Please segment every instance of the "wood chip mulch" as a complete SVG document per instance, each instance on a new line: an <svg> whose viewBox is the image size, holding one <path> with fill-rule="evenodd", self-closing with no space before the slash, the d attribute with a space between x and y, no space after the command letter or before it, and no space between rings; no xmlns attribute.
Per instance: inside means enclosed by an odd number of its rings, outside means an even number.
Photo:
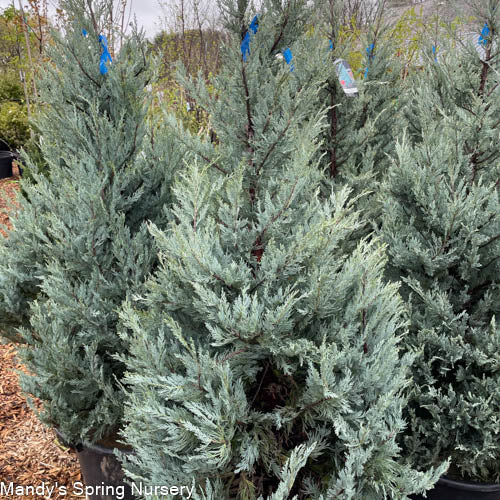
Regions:
<svg viewBox="0 0 500 500"><path fill-rule="evenodd" d="M0 231L3 236L6 236L3 226L9 227L9 210L13 201L15 204L15 197L19 187L18 175L13 177L0 180ZM13 168L14 174L18 173L18 169Z"/></svg>
<svg viewBox="0 0 500 500"><path fill-rule="evenodd" d="M55 489L50 498L58 498L57 491L60 486L67 487L67 494L62 498L69 499L83 498L72 493L74 483L82 481L77 458L73 451L66 448L57 442L53 430L49 429L39 422L36 416L28 406L19 388L17 371L24 370L17 360L15 344L0 344L0 482L7 486L12 482L14 486L39 486L43 483ZM0 223L9 226L8 219L9 200L13 200L19 188L18 178L0 179ZM7 498L11 500L44 500L50 497L43 495L3 495L0 491L0 498Z"/></svg>

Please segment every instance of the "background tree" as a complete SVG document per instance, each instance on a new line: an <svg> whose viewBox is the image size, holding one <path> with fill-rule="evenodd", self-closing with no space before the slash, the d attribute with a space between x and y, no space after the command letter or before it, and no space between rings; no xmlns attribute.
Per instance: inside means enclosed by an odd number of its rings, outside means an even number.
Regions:
<svg viewBox="0 0 500 500"><path fill-rule="evenodd" d="M22 342L19 353L29 371L21 376L22 390L41 399L40 418L46 424L57 427L69 441L95 441L113 435L121 423L123 396L119 383L125 367L112 356L124 352L125 345L117 335L117 308L128 294L140 293L144 278L156 267L157 259L145 222L149 219L163 227L168 217L169 184L182 158L182 148L174 143L162 120L146 122L149 101L145 88L153 76L145 55L146 47L142 36L135 29L103 73L100 63L103 50L99 38L110 4L108 0L82 3L78 0L65 0L62 5L72 18L66 18L63 33L54 33L54 45L50 51L51 64L45 65L43 78L38 86L44 105L37 122L42 132L41 150L50 170L50 179L37 173L37 167L29 156L25 160L34 173L37 184L21 183L26 195L20 199L20 209L12 219L13 229L1 242L0 301L0 326L5 337Z"/></svg>
<svg viewBox="0 0 500 500"><path fill-rule="evenodd" d="M153 39L150 50L158 56L161 62L160 73L160 78L157 85L152 90L155 94L158 101L165 105L183 122L184 126L194 132L205 133L209 130L209 117L196 103L193 97L177 80L177 69L179 64L183 66L186 72L193 76L201 73L207 82L220 70L220 47L226 35L219 22L216 5L202 0L180 0L175 2L159 2L163 13L161 30Z"/></svg>
<svg viewBox="0 0 500 500"><path fill-rule="evenodd" d="M322 150L324 154L321 166L325 174L326 192L348 185L353 189L356 195L377 190L377 186L388 166L387 155L393 150L394 136L401 122L400 110L406 105L404 83L401 77L401 63L395 55L396 50L392 40L392 30L385 22L385 2L379 2L361 16L353 12L350 18L346 17L352 6L343 0L332 0L328 2L316 2L315 9L314 37L323 57L316 57L317 66L310 68L326 82L317 102L317 108L328 109L328 125L322 134ZM347 60L352 66L358 90L356 97L346 95L339 82L336 62L339 58ZM374 199L366 196L359 199L359 207L369 210L369 216L374 222L378 220L380 207L376 207Z"/></svg>
<svg viewBox="0 0 500 500"><path fill-rule="evenodd" d="M160 2L163 15L163 39L166 63L171 65L173 61L180 60L189 74L196 74L201 71L206 80L211 73L215 73L219 66L220 48L222 33L218 10L215 5L208 0L177 0L173 2Z"/></svg>
<svg viewBox="0 0 500 500"><path fill-rule="evenodd" d="M441 37L437 60L430 56L432 47L428 42L423 48L427 55L424 71L414 74L414 81L411 85L413 94L405 110L406 123L412 141L419 141L427 124L442 118L443 114L448 117L449 125L455 120L455 129L461 132L463 127L475 123L475 130L469 130L466 147L471 155L479 146L474 144L479 136L477 130L494 130L498 125L498 117L495 119L491 103L496 96L495 92L498 84L498 73L500 66L500 57L496 48L498 44L498 27L500 12L500 2L496 0L489 0L482 2L470 0L468 4L468 13L473 16L472 33L466 33L467 26L448 25L448 37ZM423 103L427 104L427 111L423 111ZM485 150L483 157L489 156ZM485 26L490 33L486 35ZM480 34L485 31L485 38ZM480 161L481 153L477 152ZM479 119L472 119L475 115ZM482 145L480 149L488 146Z"/></svg>
<svg viewBox="0 0 500 500"><path fill-rule="evenodd" d="M0 138L8 142L11 148L17 149L26 144L30 134L29 121L34 110L33 104L37 97L34 82L34 78L39 66L39 59L34 64L33 59L28 59L28 54L36 50L37 46L40 50L43 45L38 42L34 32L31 27L24 38L23 32L37 17L37 11L30 10L24 14L12 6L3 10L0 16L0 42L2 53L0 64L0 119L2 123L0 130ZM47 21L38 14L38 21L41 31L45 30Z"/></svg>

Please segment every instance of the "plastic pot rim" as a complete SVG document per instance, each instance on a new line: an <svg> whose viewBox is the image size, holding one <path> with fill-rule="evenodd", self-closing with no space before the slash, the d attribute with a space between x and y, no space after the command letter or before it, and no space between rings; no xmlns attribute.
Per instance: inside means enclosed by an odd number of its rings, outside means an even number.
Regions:
<svg viewBox="0 0 500 500"><path fill-rule="evenodd" d="M453 489L463 491L478 492L482 492L486 493L491 492L500 492L500 483L475 483L463 480L454 480L444 476L439 479L438 483Z"/></svg>
<svg viewBox="0 0 500 500"><path fill-rule="evenodd" d="M118 447L113 447L113 448L96 444L85 442L81 442L77 444L70 443L62 434L59 430L55 429L55 433L62 443L70 448L74 449L78 452L80 452L81 448L85 448L89 450L100 454L107 455L114 455L114 450L118 450L124 454L132 454L133 451Z"/></svg>

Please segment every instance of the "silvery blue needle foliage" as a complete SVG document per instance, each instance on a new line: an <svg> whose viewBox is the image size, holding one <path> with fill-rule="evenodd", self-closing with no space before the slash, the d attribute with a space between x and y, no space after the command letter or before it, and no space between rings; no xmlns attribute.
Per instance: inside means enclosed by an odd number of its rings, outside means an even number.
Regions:
<svg viewBox="0 0 500 500"><path fill-rule="evenodd" d="M117 334L118 315L116 310L126 296L140 291L144 280L157 263L157 255L144 221L152 220L161 228L167 223L171 180L182 159L182 152L161 118L146 120L149 101L144 88L154 75L148 67L142 35L135 30L109 64L107 74L101 75L99 64L101 49L98 39L109 7L109 1L86 2L67 0L62 4L71 17L65 25L63 35L54 34L54 45L40 85L43 110L39 123L43 132L42 153L50 168L50 176L37 175L37 185L22 183L25 193L8 238L0 240L0 329L6 338L21 342L20 355L30 374L21 374L22 390L41 399L40 417L44 422L59 429L69 441L96 440L113 435L121 423L123 401L119 382L125 366L113 358L113 354L125 352L126 346Z"/></svg>
<svg viewBox="0 0 500 500"><path fill-rule="evenodd" d="M415 101L421 129L400 143L381 197L384 201L383 238L388 245L389 261L388 272L394 280L403 280L402 292L410 307L410 334L406 339L407 349L418 353L412 372L414 382L407 411L409 427L402 441L405 452L414 466L423 469L451 456L449 475L480 482L500 482L500 331L497 325L500 309L500 212L498 186L500 177L500 88L498 84L499 54L492 49L498 42L500 2L494 0L480 4L485 17L478 24L478 34L485 22L493 29L485 45L484 62L480 60L474 46L470 52L454 51L439 59L439 87L433 81L424 83L418 90L419 100ZM450 72L450 63L454 60L460 65Z"/></svg>
<svg viewBox="0 0 500 500"><path fill-rule="evenodd" d="M318 1L314 4L314 33L315 43L322 56L315 59L316 66L311 65L307 69L316 72L317 76L321 75L326 84L319 94L317 106L329 109L327 115L327 125L322 134L322 158L321 167L324 171L327 190L348 185L358 194L369 190L370 194L359 198L358 206L366 211L373 224L379 222L381 208L372 195L376 191L390 164L388 156L394 151L394 139L403 128L401 110L405 108L407 97L405 83L401 76L403 67L395 55L396 50L391 41L391 33L385 19L387 11L380 2L380 7L374 7L370 18L366 20L366 26L355 26L364 33L361 39L345 36L353 26L342 26L342 20L347 18L345 11L352 7L344 0ZM335 61L342 59L347 60L354 51L361 51L363 57L361 61L362 69L361 75L356 75L357 97L347 96L339 83ZM354 22L349 18L348 23Z"/></svg>
<svg viewBox="0 0 500 500"><path fill-rule="evenodd" d="M208 102L219 145L198 144L197 158L175 183L174 218L165 231L151 224L162 264L148 284L147 292L125 302L121 315L131 354L119 357L128 364L125 440L136 453L123 459L128 478L147 485L196 485L196 499L358 499L407 498L408 494L429 488L444 469L424 473L414 471L400 460L396 438L405 425L401 415L411 356L400 356L398 345L405 330L404 306L395 285L383 282L384 250L376 240L359 242L351 252L356 233L366 223L354 209L347 187L324 199L319 193L323 174L318 167L318 137L324 126L324 111L311 109L320 87L313 81L298 88L295 72L308 55L301 52L301 39L291 46L296 64L294 73L286 64L277 63L273 51L284 18L274 2L266 2L245 63L239 45L251 18L243 2L223 4L235 20L223 70L214 87L219 99ZM196 140L185 134L185 142L196 145Z"/></svg>
<svg viewBox="0 0 500 500"><path fill-rule="evenodd" d="M496 322L500 309L500 212L498 186L500 163L498 159L483 163L482 170L474 173L476 166L471 156L465 153L463 136L440 121L426 131L422 141L413 147L406 140L399 145L396 159L383 190L385 205L382 234L389 247L389 272L393 279L403 281L402 291L410 306L411 325L406 347L418 355L412 370L414 383L408 410L409 428L403 440L404 448L415 466L425 468L451 455L452 467L448 473L477 481L500 482L500 332ZM500 143L500 136L497 129L496 148Z"/></svg>
<svg viewBox="0 0 500 500"><path fill-rule="evenodd" d="M498 103L500 72L499 34L500 26L500 0L473 0L469 2L475 20L472 33L453 33L450 40L443 39L439 41L438 61L433 61L430 46L427 50L426 63L422 71L414 74L411 86L411 94L404 111L409 137L413 143L420 142L427 127L442 119L461 136L465 153L470 156L476 171L483 169L488 170L487 166L499 158L498 139L497 133L499 124ZM488 33L484 38L481 34L486 28Z"/></svg>

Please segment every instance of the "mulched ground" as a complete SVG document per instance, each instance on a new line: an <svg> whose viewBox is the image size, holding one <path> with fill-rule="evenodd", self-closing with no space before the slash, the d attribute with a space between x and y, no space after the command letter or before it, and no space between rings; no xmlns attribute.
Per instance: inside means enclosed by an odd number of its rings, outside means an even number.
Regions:
<svg viewBox="0 0 500 500"><path fill-rule="evenodd" d="M11 177L13 178L1 179L0 182L0 231L3 236L7 236L2 226L9 226L9 218L8 214L11 202L13 201L19 187L17 177Z"/></svg>
<svg viewBox="0 0 500 500"><path fill-rule="evenodd" d="M68 494L60 498L71 499L82 498L71 493L74 483L82 480L77 459L73 451L66 448L57 442L53 432L40 423L21 394L18 382L17 371L24 369L17 361L15 346L12 344L0 345L0 483L28 486L38 486L42 484L58 487L66 486ZM0 225L8 225L8 214L9 200L13 200L19 187L16 177L0 180ZM27 499L46 500L48 496L17 495L6 497L15 500L23 500ZM55 492L51 498L58 498ZM5 498L1 493L0 498ZM0 230L4 236L5 232Z"/></svg>

